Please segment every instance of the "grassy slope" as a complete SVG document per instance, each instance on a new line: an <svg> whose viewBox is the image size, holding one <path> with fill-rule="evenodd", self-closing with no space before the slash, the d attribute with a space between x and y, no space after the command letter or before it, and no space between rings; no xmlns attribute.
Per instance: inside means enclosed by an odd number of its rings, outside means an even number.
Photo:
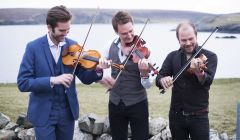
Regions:
<svg viewBox="0 0 240 140"><path fill-rule="evenodd" d="M217 129L218 131L222 132L224 131L231 135L236 131L236 108L237 104L240 100L239 88L240 84L240 79L219 79L215 80L210 92L210 122L211 128ZM95 113L98 115L107 115L108 94L105 94L105 90L102 86L95 84L88 86L78 85L77 87L79 100L80 102L81 114L91 113ZM14 121L16 121L17 116L21 113L26 111L28 100L28 94L24 94L19 92L16 85L6 85L2 84L0 87L0 111L9 116ZM168 118L168 114L170 99L171 94L169 89L164 95L159 95L159 90L155 86L149 90L148 89L149 109L151 118L160 117Z"/></svg>

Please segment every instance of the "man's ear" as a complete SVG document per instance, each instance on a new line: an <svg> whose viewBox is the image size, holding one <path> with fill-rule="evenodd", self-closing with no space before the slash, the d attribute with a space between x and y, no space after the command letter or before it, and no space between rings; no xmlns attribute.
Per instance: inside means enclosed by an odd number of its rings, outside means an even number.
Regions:
<svg viewBox="0 0 240 140"><path fill-rule="evenodd" d="M52 30L52 27L49 25L47 25L48 30Z"/></svg>
<svg viewBox="0 0 240 140"><path fill-rule="evenodd" d="M50 31L54 33L54 30L51 25L47 25L48 31Z"/></svg>

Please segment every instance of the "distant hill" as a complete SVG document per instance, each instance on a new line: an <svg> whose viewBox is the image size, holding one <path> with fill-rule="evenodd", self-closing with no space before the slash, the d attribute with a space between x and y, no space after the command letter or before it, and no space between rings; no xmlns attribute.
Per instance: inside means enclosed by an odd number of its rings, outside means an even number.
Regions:
<svg viewBox="0 0 240 140"><path fill-rule="evenodd" d="M234 33L240 33L240 13L222 15L218 15L205 13L185 11L161 10L127 10L134 18L134 23L144 23L148 17L151 23L161 23L178 22L186 20L189 20L195 23L200 31L210 31L216 27L214 26L222 26L221 32ZM9 8L7 9L0 9L0 25L16 25L41 24L45 24L46 13L48 9L23 8ZM87 24L91 22L92 16L96 13L96 9L72 8L71 11L73 15L73 24ZM101 9L98 15L97 15L95 23L100 23L107 24L111 23L112 16L119 10L117 9Z"/></svg>
<svg viewBox="0 0 240 140"><path fill-rule="evenodd" d="M201 20L197 21L196 20L196 24L199 30L204 31L210 31L214 29L214 28L218 26L219 28L219 32L230 33L240 33L240 13L235 13L231 14L226 14L216 15L212 17L206 16L207 17L202 17Z"/></svg>

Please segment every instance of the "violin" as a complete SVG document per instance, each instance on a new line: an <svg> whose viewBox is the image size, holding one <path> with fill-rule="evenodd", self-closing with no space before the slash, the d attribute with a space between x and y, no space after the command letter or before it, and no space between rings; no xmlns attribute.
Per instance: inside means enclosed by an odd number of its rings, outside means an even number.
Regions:
<svg viewBox="0 0 240 140"><path fill-rule="evenodd" d="M207 63L207 57L203 54L202 54L197 58L195 58L191 61L197 61L197 62L199 66L199 71L201 72L205 70L207 70L207 65L206 67ZM193 69L195 69L195 66L190 65L190 68L186 71L189 72L187 73L194 74Z"/></svg>
<svg viewBox="0 0 240 140"><path fill-rule="evenodd" d="M98 51L94 50L83 51L81 46L77 44L74 44L64 49L62 53L62 60L63 64L67 66L74 67L76 64L77 63L83 67L87 69L95 69L98 63L99 63L99 59L101 56L101 55ZM109 60L110 65L115 67L119 69L122 69L122 66L118 64L114 63L113 63L110 61ZM82 52L81 56L80 57L79 62L77 62L80 52Z"/></svg>
<svg viewBox="0 0 240 140"><path fill-rule="evenodd" d="M136 46L134 50L133 51L132 58L133 62L138 63L139 60L145 58L147 59L150 55L150 50L146 47L145 46L146 43L144 39L143 41L143 39L138 37L138 35L135 35L133 41L129 43L126 44L127 47L130 47L136 44Z"/></svg>
<svg viewBox="0 0 240 140"><path fill-rule="evenodd" d="M131 43L127 43L126 46L129 47L133 47L131 46L136 45L136 47L134 47L132 51L133 51L131 55L132 55L132 59L134 63L138 63L139 61L140 60L146 58L144 59L148 59L150 55L151 52L150 51L147 47L145 47L146 42L141 37L140 39L138 35L135 35L133 41ZM160 67L154 68L154 67L156 64L153 65L149 63L148 64L150 68L150 70L154 71L153 72L153 75L160 73L159 72L157 69Z"/></svg>

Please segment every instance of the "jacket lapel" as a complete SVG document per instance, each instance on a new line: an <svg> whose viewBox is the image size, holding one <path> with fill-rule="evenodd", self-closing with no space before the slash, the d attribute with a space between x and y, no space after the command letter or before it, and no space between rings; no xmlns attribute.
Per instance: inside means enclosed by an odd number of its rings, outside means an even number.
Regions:
<svg viewBox="0 0 240 140"><path fill-rule="evenodd" d="M61 63L61 72L64 73L65 73L65 69L63 68L65 68L63 63L62 60L62 53L65 48L66 48L66 43L65 45L61 47L61 54L60 55L61 59L60 57Z"/></svg>
<svg viewBox="0 0 240 140"><path fill-rule="evenodd" d="M61 62L62 63L61 67L62 73L72 73L72 70L73 68L66 66L64 68L64 64ZM63 47L62 45L61 52L60 58L61 56L62 58L62 53L65 48L69 47L70 44L69 43L67 40L68 39L65 39L66 43ZM62 60L62 59L61 58L61 60Z"/></svg>
<svg viewBox="0 0 240 140"><path fill-rule="evenodd" d="M47 36L48 35L44 36L43 41L43 46L44 52L46 56L49 67L51 71L52 75L54 75L53 62L52 56L49 45L47 40Z"/></svg>

